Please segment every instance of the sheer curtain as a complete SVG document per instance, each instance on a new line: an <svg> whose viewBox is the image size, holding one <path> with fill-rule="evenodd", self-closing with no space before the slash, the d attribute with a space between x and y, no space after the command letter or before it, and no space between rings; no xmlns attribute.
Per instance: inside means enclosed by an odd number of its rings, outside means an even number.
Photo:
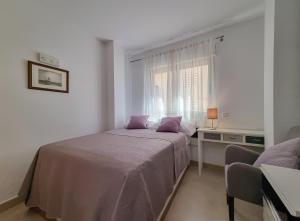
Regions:
<svg viewBox="0 0 300 221"><path fill-rule="evenodd" d="M164 116L181 115L183 119L189 121L197 126L202 126L206 118L207 107L215 106L214 71L214 53L212 39L207 40L190 44L161 53L152 55L145 58L144 95L144 107L145 113L149 114L151 120L157 120Z"/></svg>

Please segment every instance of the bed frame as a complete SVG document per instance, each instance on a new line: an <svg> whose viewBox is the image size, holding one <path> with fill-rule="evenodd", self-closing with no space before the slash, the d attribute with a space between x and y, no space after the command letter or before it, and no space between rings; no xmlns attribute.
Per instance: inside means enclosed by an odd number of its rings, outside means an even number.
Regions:
<svg viewBox="0 0 300 221"><path fill-rule="evenodd" d="M169 197L168 197L162 210L157 220L158 221L163 221L167 214L169 209L171 206L176 194L183 179L186 173L186 172L190 165L188 165L181 173L176 182L173 188L173 190Z"/></svg>

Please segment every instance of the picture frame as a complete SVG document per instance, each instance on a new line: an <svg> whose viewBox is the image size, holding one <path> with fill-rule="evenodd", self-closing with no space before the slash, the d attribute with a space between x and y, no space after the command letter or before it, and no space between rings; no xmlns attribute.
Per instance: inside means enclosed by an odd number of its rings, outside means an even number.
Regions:
<svg viewBox="0 0 300 221"><path fill-rule="evenodd" d="M69 71L60 68L54 67L39 63L31 61L28 61L28 87L29 89L40 90L48 91L65 93L69 93Z"/></svg>

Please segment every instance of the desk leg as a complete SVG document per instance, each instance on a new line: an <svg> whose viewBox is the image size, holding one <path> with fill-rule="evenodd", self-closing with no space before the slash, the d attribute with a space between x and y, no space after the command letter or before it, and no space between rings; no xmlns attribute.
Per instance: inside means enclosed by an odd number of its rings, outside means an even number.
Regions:
<svg viewBox="0 0 300 221"><path fill-rule="evenodd" d="M202 173L203 163L203 143L199 138L198 143L198 171L200 177Z"/></svg>

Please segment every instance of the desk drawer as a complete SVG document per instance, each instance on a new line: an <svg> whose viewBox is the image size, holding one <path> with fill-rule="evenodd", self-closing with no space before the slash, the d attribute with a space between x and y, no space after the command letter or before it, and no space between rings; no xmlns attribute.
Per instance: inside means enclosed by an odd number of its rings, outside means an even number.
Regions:
<svg viewBox="0 0 300 221"><path fill-rule="evenodd" d="M246 143L253 144L259 144L264 145L264 137L250 136L246 136Z"/></svg>
<svg viewBox="0 0 300 221"><path fill-rule="evenodd" d="M221 140L221 134L215 133L211 133L205 132L203 136L204 136L204 139L215 140Z"/></svg>
<svg viewBox="0 0 300 221"><path fill-rule="evenodd" d="M223 136L223 140L225 141L232 142L236 142L243 143L243 137L242 135L232 134L224 134Z"/></svg>

